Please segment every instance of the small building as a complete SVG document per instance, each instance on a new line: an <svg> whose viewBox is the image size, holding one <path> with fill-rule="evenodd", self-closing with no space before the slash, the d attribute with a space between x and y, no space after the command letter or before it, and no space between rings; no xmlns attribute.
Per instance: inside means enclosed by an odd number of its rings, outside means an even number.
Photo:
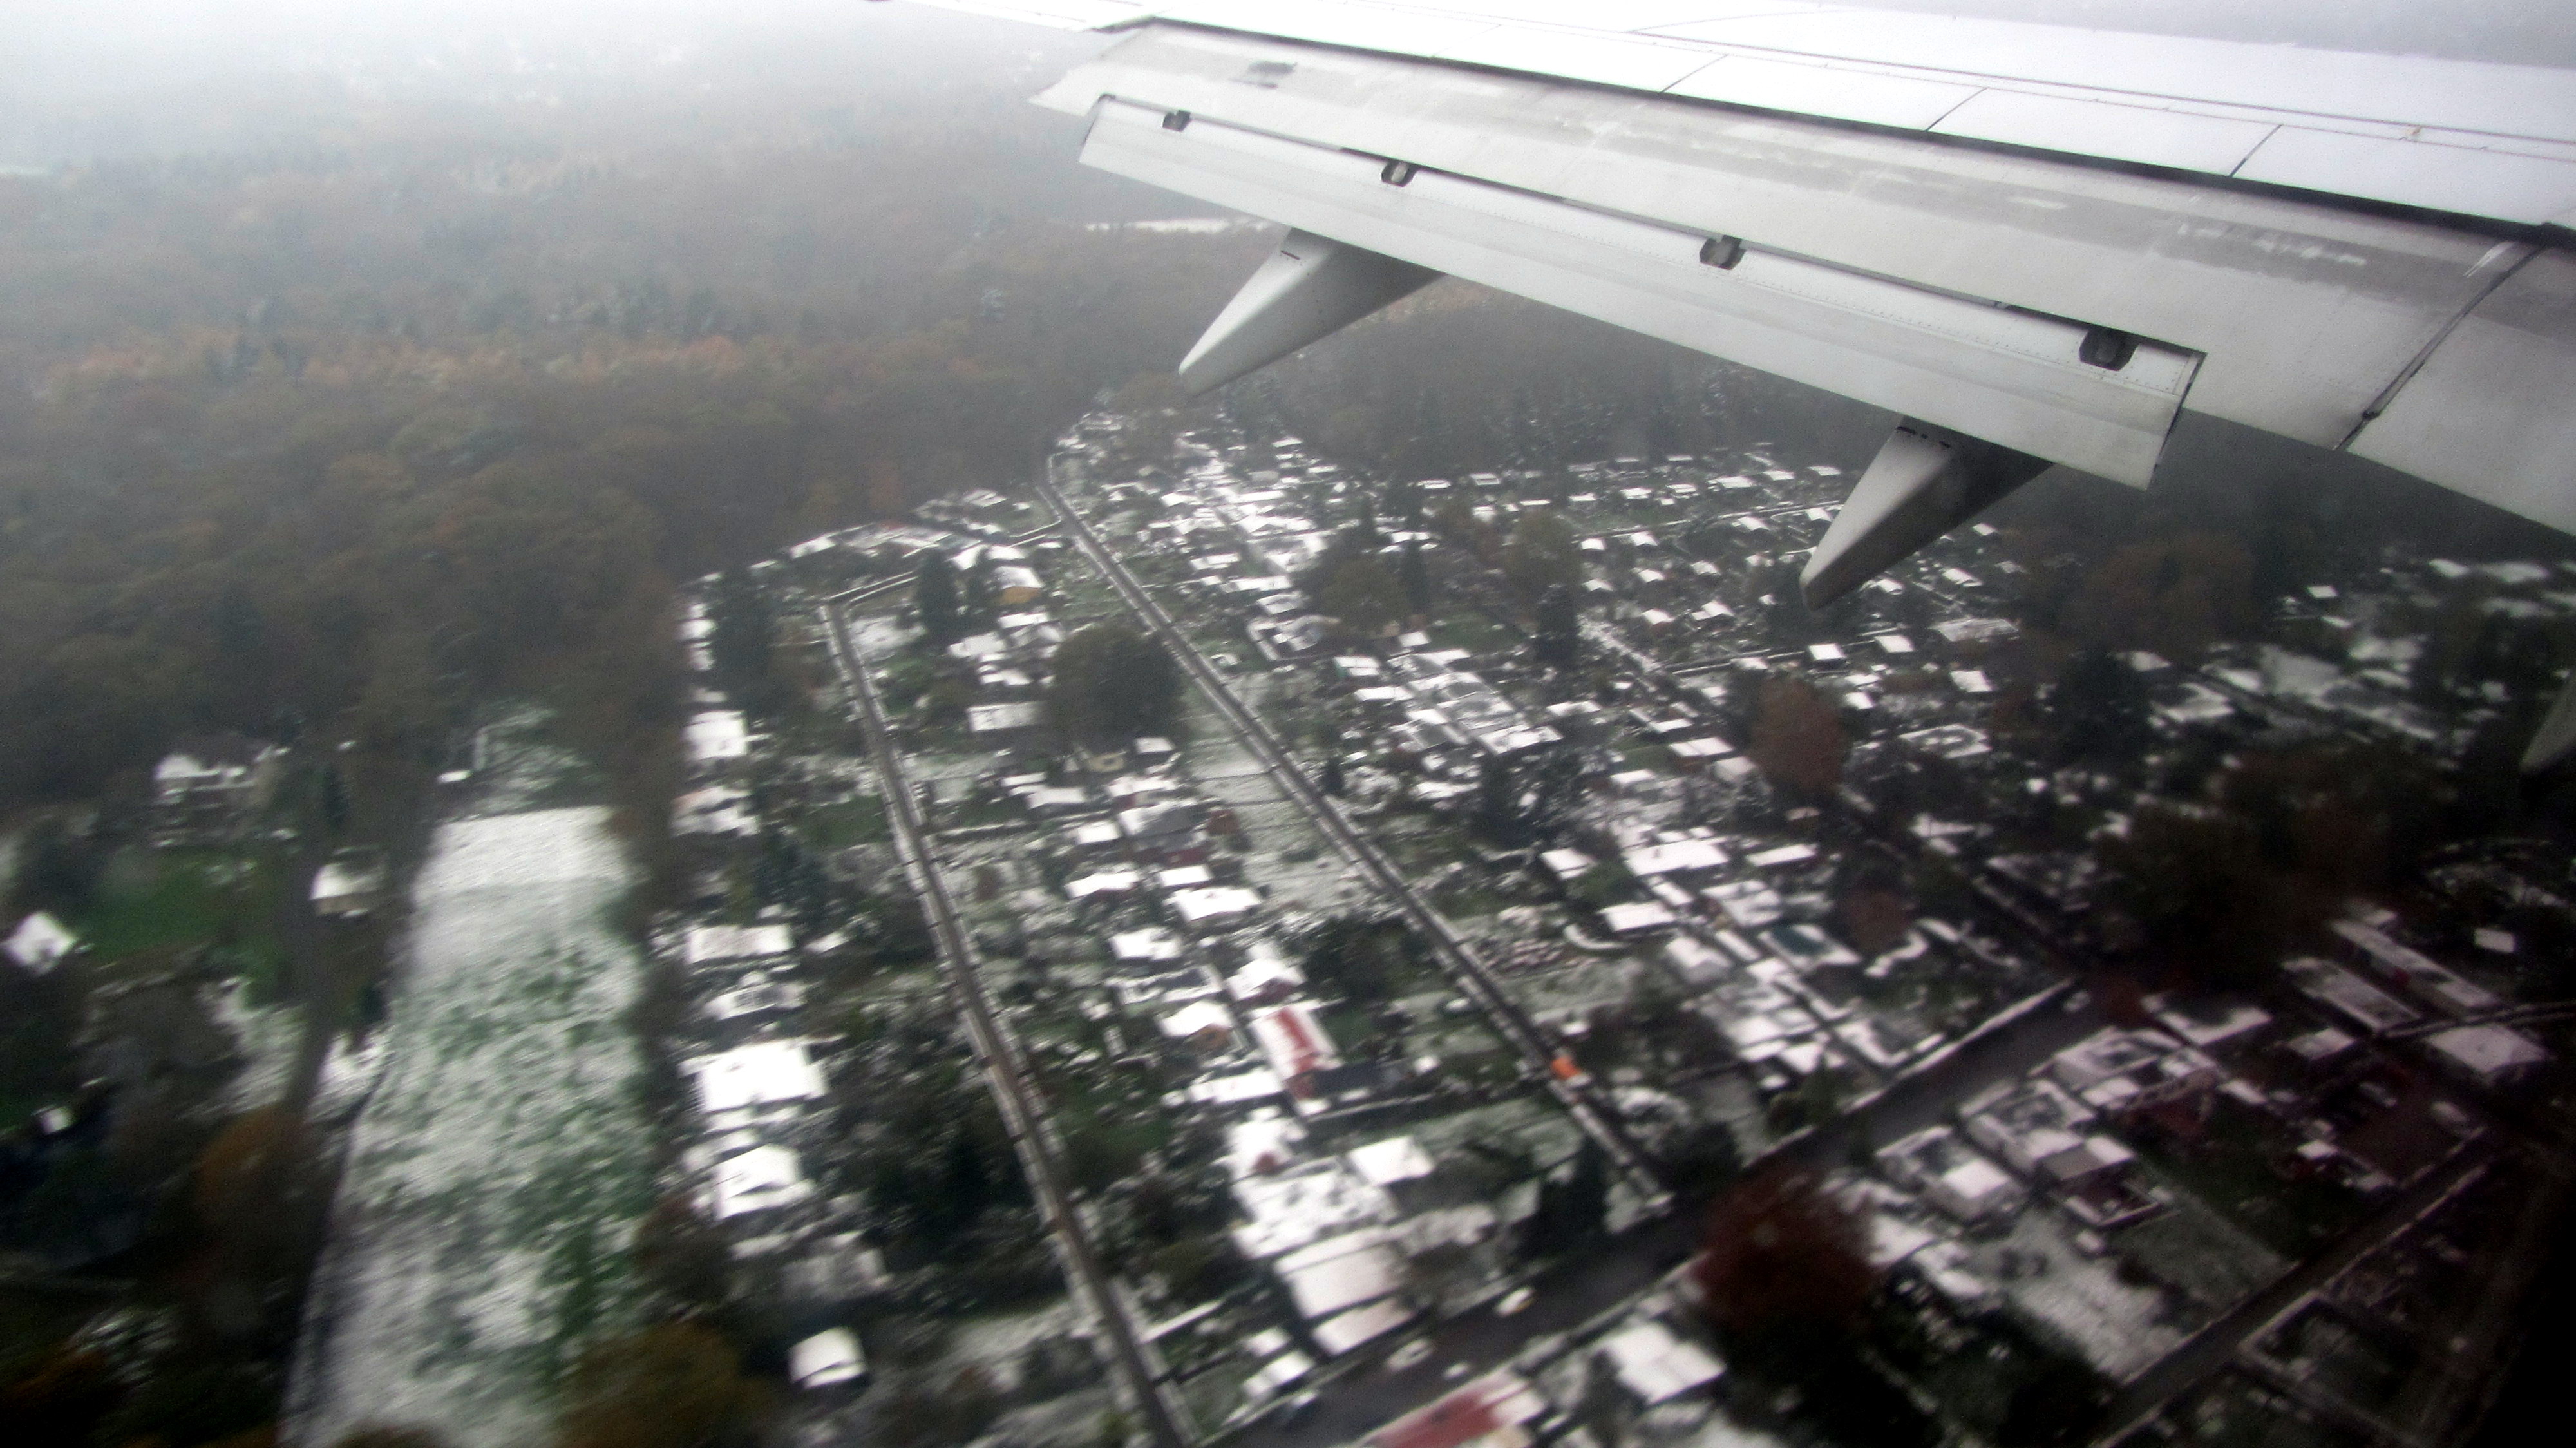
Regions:
<svg viewBox="0 0 2576 1448"><path fill-rule="evenodd" d="M228 833L259 807L273 786L284 754L281 748L237 734L196 735L180 741L155 765L152 822L156 835L164 844Z"/></svg>
<svg viewBox="0 0 2576 1448"><path fill-rule="evenodd" d="M1389 1138L1354 1148L1344 1153L1344 1158L1354 1173L1374 1185L1384 1187L1429 1176L1435 1169L1435 1163L1410 1135Z"/></svg>
<svg viewBox="0 0 2576 1448"><path fill-rule="evenodd" d="M1681 1337L1661 1320L1650 1318L1632 1323L1603 1338L1596 1348L1601 1360L1609 1366L1618 1382L1648 1408L1705 1388L1723 1376L1725 1368L1718 1358L1698 1343Z"/></svg>
<svg viewBox="0 0 2576 1448"><path fill-rule="evenodd" d="M23 918L0 946L0 952L25 971L39 976L48 974L80 945L78 938L49 913L39 910Z"/></svg>
<svg viewBox="0 0 2576 1448"><path fill-rule="evenodd" d="M772 1144L756 1146L724 1159L715 1165L708 1195L710 1216L718 1222L755 1212L788 1207L812 1198L815 1188L803 1173L800 1159L792 1149Z"/></svg>
<svg viewBox="0 0 2576 1448"><path fill-rule="evenodd" d="M821 1097L827 1089L821 1070L812 1062L802 1040L777 1040L759 1042L685 1060L680 1068L694 1079L701 1109L710 1116Z"/></svg>
<svg viewBox="0 0 2576 1448"><path fill-rule="evenodd" d="M745 926L721 924L691 925L682 936L682 961L687 967L696 968L728 961L764 959L787 956L793 951L793 936L788 926L775 924Z"/></svg>
<svg viewBox="0 0 2576 1448"><path fill-rule="evenodd" d="M970 735L980 747L992 747L1009 738L1027 734L1043 728L1046 722L1045 705L1035 701L1014 701L971 706L965 711Z"/></svg>
<svg viewBox="0 0 2576 1448"><path fill-rule="evenodd" d="M701 768L716 767L746 758L749 752L749 733L743 714L736 710L703 710L691 716L685 730L685 746L690 764Z"/></svg>
<svg viewBox="0 0 2576 1448"><path fill-rule="evenodd" d="M865 1356L855 1335L849 1329L836 1327L806 1338L794 1344L789 1352L789 1378L799 1389L813 1389L865 1381L868 1370Z"/></svg>
<svg viewBox="0 0 2576 1448"><path fill-rule="evenodd" d="M1676 923L1676 916L1666 905L1655 902L1630 902L1610 905L1602 908L1599 913L1602 924L1612 935L1622 937L1641 936L1672 928Z"/></svg>
<svg viewBox="0 0 2576 1448"><path fill-rule="evenodd" d="M339 850L318 869L310 885L310 899L315 913L329 918L352 919L370 915L381 900L388 871L382 851L373 847L350 847Z"/></svg>
<svg viewBox="0 0 2576 1448"><path fill-rule="evenodd" d="M2490 1024L2454 1027L2427 1036L2422 1044L2442 1065L2480 1085L2491 1089L2505 1086L2533 1072L2549 1060L2549 1052L2526 1035L2503 1025Z"/></svg>

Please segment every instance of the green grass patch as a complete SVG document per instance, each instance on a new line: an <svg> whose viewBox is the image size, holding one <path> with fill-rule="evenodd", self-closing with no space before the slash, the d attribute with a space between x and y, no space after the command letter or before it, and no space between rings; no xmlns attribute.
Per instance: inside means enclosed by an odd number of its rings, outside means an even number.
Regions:
<svg viewBox="0 0 2576 1448"><path fill-rule="evenodd" d="M228 958L225 963L252 978L254 1002L267 1003L282 974L283 953L273 927L286 886L285 872L271 859L211 850L174 850L159 852L132 851L120 857L87 905L66 922L99 959L113 961L160 948L211 945Z"/></svg>
<svg viewBox="0 0 2576 1448"><path fill-rule="evenodd" d="M1479 653L1512 651L1522 647L1522 640L1515 634L1482 613L1463 611L1437 621L1427 630L1436 646L1443 648L1462 648Z"/></svg>
<svg viewBox="0 0 2576 1448"><path fill-rule="evenodd" d="M862 844L883 842L892 838L884 804L880 796L868 795L809 811L802 820L802 829L809 843L820 849L840 849Z"/></svg>

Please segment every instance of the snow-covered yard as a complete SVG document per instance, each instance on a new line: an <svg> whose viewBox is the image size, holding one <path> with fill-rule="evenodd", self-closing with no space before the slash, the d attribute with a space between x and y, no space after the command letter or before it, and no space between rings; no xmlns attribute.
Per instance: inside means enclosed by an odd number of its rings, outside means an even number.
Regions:
<svg viewBox="0 0 2576 1448"><path fill-rule="evenodd" d="M554 1371L591 1329L621 1326L635 1291L624 1249L652 1194L647 1128L626 1094L639 1060L618 1017L639 986L640 959L610 927L610 911L628 877L602 808L578 807L489 816L443 825L416 883L407 973L384 1033L384 1078L357 1124L299 1375L297 1441L322 1446L362 1423L421 1423L463 1448L512 1448L545 1437Z"/></svg>

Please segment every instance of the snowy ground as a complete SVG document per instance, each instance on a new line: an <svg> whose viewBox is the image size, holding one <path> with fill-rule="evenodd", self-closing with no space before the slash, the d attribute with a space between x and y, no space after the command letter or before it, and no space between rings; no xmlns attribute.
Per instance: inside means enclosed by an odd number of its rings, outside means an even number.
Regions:
<svg viewBox="0 0 2576 1448"><path fill-rule="evenodd" d="M384 1032L384 1076L357 1125L297 1391L303 1410L293 1441L326 1446L361 1422L423 1424L460 1448L514 1448L546 1436L553 1372L588 1330L620 1324L633 1290L623 1256L631 1224L650 1204L647 1128L625 1094L638 1060L618 1017L637 987L641 962L608 923L627 874L601 808L578 807L486 816L443 825L416 883L407 975Z"/></svg>

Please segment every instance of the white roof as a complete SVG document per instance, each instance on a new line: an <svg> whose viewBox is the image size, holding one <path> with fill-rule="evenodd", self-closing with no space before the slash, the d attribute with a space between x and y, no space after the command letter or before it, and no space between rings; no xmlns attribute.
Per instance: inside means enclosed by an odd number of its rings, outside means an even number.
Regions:
<svg viewBox="0 0 2576 1448"><path fill-rule="evenodd" d="M743 758L748 754L748 733L743 714L734 710L701 711L692 716L686 728L686 745L691 762L704 763Z"/></svg>
<svg viewBox="0 0 2576 1448"><path fill-rule="evenodd" d="M1435 1170L1435 1163L1410 1135L1390 1138L1352 1149L1344 1154L1353 1171L1370 1183L1382 1186L1428 1176Z"/></svg>
<svg viewBox="0 0 2576 1448"><path fill-rule="evenodd" d="M1675 923L1675 917L1670 909L1661 904L1652 902L1634 902L1610 905L1599 911L1604 925L1615 934L1638 933L1671 926Z"/></svg>
<svg viewBox="0 0 2576 1448"><path fill-rule="evenodd" d="M793 947L792 931L782 924L743 926L717 924L689 926L683 941L684 963L693 966L727 960L789 955Z"/></svg>
<svg viewBox="0 0 2576 1448"><path fill-rule="evenodd" d="M1160 961L1177 959L1183 950L1180 938L1168 930L1156 927L1115 933L1109 937L1113 955L1120 960Z"/></svg>
<svg viewBox="0 0 2576 1448"><path fill-rule="evenodd" d="M1310 1332L1317 1344L1330 1354L1339 1355L1385 1335L1416 1318L1415 1310L1396 1298L1390 1297L1337 1314L1312 1326Z"/></svg>
<svg viewBox="0 0 2576 1448"><path fill-rule="evenodd" d="M1718 1359L1699 1344L1680 1338L1660 1320L1649 1319L1631 1325L1602 1339L1598 1349L1609 1357L1619 1381L1647 1405L1662 1403L1720 1378L1725 1369Z"/></svg>
<svg viewBox="0 0 2576 1448"><path fill-rule="evenodd" d="M755 1043L685 1061L683 1069L695 1076L702 1109L714 1113L779 1102L808 1099L824 1095L827 1087L821 1071L811 1062L803 1042L790 1040Z"/></svg>
<svg viewBox="0 0 2576 1448"><path fill-rule="evenodd" d="M1136 888L1142 883L1142 875L1136 869L1120 868L1100 871L1069 880L1064 887L1068 897L1079 900L1095 894L1127 892Z"/></svg>
<svg viewBox="0 0 2576 1448"><path fill-rule="evenodd" d="M1006 702L971 706L966 711L970 733L996 733L1036 727L1044 721L1044 706L1035 702Z"/></svg>
<svg viewBox="0 0 2576 1448"><path fill-rule="evenodd" d="M1643 877L1669 873L1716 869L1728 863L1726 853L1710 840L1686 839L1670 843L1643 846L1624 852L1623 861L1632 874Z"/></svg>
<svg viewBox="0 0 2576 1448"><path fill-rule="evenodd" d="M1364 1229L1313 1243L1280 1258L1274 1266L1303 1317L1312 1321L1394 1294L1403 1284L1403 1260L1376 1230Z"/></svg>
<svg viewBox="0 0 2576 1448"><path fill-rule="evenodd" d="M1195 925L1247 915L1261 908L1262 898L1257 891L1241 887L1203 887L1172 891L1167 898L1172 907L1187 924Z"/></svg>
<svg viewBox="0 0 2576 1448"><path fill-rule="evenodd" d="M726 1159L715 1166L713 1186L713 1215L718 1221L755 1211L792 1205L811 1197L815 1188L804 1176L796 1152L782 1146L760 1145Z"/></svg>
<svg viewBox="0 0 2576 1448"><path fill-rule="evenodd" d="M1289 960L1275 943L1265 939L1257 941L1248 949L1245 964L1226 979L1226 987L1239 999L1261 994L1276 986L1293 987L1304 984L1305 977L1301 969Z"/></svg>
<svg viewBox="0 0 2576 1448"><path fill-rule="evenodd" d="M0 942L0 950L21 967L37 974L48 973L59 960L78 945L78 939L47 911L37 911L24 918L4 942Z"/></svg>
<svg viewBox="0 0 2576 1448"><path fill-rule="evenodd" d="M2425 1044L2429 1048L2485 1083L2496 1084L2549 1060L2549 1052L2522 1034L2497 1024L2453 1028L2427 1037Z"/></svg>
<svg viewBox="0 0 2576 1448"><path fill-rule="evenodd" d="M1232 1032L1237 1024L1232 1013L1214 1000L1201 1000L1189 1003L1161 1017L1158 1024L1164 1035L1176 1040L1188 1040L1209 1031Z"/></svg>
<svg viewBox="0 0 2576 1448"><path fill-rule="evenodd" d="M1306 1128L1294 1118L1266 1108L1227 1128L1223 1160L1230 1179L1273 1174L1298 1161L1300 1145L1307 1138Z"/></svg>
<svg viewBox="0 0 2576 1448"><path fill-rule="evenodd" d="M1206 1077L1192 1084L1187 1091L1188 1100L1205 1105L1231 1105L1273 1097L1285 1093L1285 1084L1276 1072L1264 1067L1258 1067L1228 1075Z"/></svg>
<svg viewBox="0 0 2576 1448"><path fill-rule="evenodd" d="M1259 1260L1280 1256L1339 1233L1392 1220L1396 1210L1384 1191L1352 1176L1337 1165L1327 1163L1294 1172L1236 1178L1231 1192L1250 1220L1232 1230L1233 1239L1246 1256Z"/></svg>
<svg viewBox="0 0 2576 1448"><path fill-rule="evenodd" d="M826 1386L855 1379L865 1374L865 1359L855 1335L845 1328L832 1328L799 1341L790 1349L790 1380L802 1388Z"/></svg>

